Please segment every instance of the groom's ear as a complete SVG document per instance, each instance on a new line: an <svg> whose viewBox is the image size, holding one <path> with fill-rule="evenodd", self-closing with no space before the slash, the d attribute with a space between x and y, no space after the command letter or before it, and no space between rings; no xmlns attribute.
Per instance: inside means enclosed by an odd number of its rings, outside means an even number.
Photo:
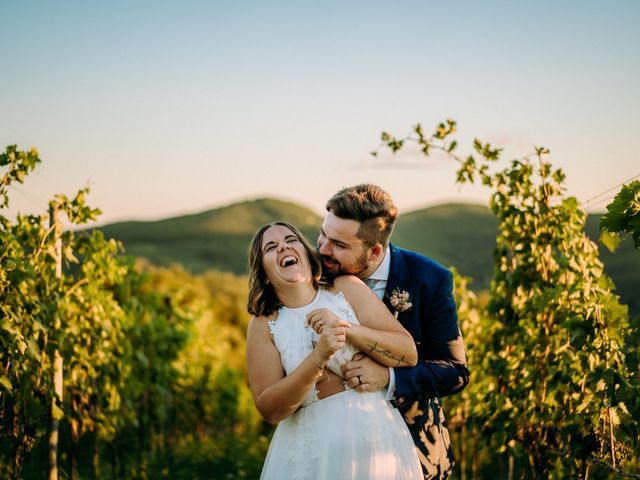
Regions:
<svg viewBox="0 0 640 480"><path fill-rule="evenodd" d="M369 253L369 260L373 262L374 262L380 259L383 254L384 256L384 250L383 246L379 243L377 243L372 247L370 248Z"/></svg>

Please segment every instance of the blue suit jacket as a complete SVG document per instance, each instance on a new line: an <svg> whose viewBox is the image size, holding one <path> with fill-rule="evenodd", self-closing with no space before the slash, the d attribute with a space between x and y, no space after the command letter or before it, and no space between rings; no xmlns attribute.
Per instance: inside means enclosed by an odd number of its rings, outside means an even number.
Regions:
<svg viewBox="0 0 640 480"><path fill-rule="evenodd" d="M404 417L417 447L425 478L445 478L451 473L453 458L449 437L441 407L440 398L460 391L467 385L469 378L464 343L459 329L451 272L433 260L415 252L399 248L392 244L390 248L391 258L390 272L383 302L393 311L388 299L395 289L408 292L412 308L398 315L398 320L412 335L416 343L419 362L415 367L395 368L395 403Z"/></svg>

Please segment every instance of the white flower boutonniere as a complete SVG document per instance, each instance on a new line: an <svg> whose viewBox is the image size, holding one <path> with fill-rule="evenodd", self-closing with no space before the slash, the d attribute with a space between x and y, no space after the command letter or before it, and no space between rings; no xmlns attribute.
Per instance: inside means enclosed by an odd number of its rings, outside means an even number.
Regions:
<svg viewBox="0 0 640 480"><path fill-rule="evenodd" d="M395 309L394 315L397 320L399 313L401 313L408 310L412 307L412 303L410 301L410 296L408 292L397 288L394 289L389 298L390 304Z"/></svg>

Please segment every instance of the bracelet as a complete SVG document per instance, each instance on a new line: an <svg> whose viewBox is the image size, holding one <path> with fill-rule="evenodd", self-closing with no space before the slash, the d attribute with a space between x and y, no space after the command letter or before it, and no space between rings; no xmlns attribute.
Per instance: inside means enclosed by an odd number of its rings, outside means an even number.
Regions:
<svg viewBox="0 0 640 480"><path fill-rule="evenodd" d="M312 362L316 368L317 370L317 374L320 375L324 372L324 366L323 366L319 363L316 361L316 357L314 352L313 351L310 355Z"/></svg>

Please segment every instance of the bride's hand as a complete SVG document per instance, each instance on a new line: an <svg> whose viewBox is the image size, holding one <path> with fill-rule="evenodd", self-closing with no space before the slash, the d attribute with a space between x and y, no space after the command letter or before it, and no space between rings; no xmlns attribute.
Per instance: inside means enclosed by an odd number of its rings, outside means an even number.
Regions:
<svg viewBox="0 0 640 480"><path fill-rule="evenodd" d="M342 348L346 345L346 329L350 327L349 323L343 320L329 310L324 308L313 310L307 315L307 319L309 326L320 335L315 349L323 362L328 361L331 356L338 350Z"/></svg>
<svg viewBox="0 0 640 480"><path fill-rule="evenodd" d="M331 328L339 326L347 328L351 325L339 317L329 309L325 308L322 308L313 310L307 314L307 324L315 331L319 334L321 334L324 328Z"/></svg>

